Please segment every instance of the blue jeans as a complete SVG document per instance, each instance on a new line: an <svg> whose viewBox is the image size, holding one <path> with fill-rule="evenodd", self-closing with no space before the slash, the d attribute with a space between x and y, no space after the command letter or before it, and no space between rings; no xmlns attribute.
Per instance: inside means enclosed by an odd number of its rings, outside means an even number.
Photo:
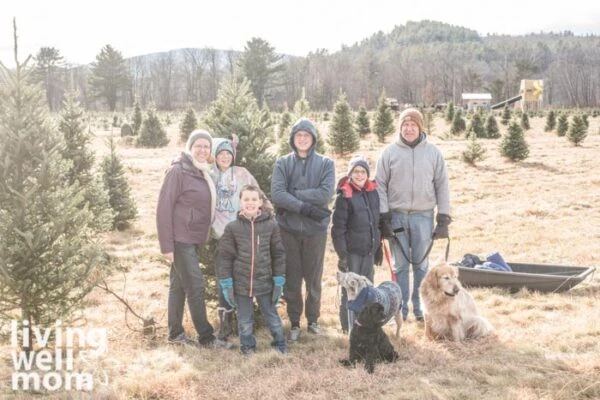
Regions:
<svg viewBox="0 0 600 400"><path fill-rule="evenodd" d="M396 239L389 240L391 250L394 261L394 265L397 281L402 291L403 304L402 309L402 314L405 319L408 315L409 297L412 302L414 315L418 318L424 317L420 302L419 288L428 270L429 263L426 254L432 240L434 210L430 211L414 212L409 213L392 211L392 226L396 234ZM409 278L410 272L409 266L412 265L413 276L412 295L411 297Z"/></svg>
<svg viewBox="0 0 600 400"><path fill-rule="evenodd" d="M254 334L254 311L253 298L248 296L240 295L234 295L238 306L237 312L238 324L238 329L240 341L240 349L242 353L247 354L256 350L256 340ZM255 296L257 302L264 317L273 339L271 346L276 348L283 353L287 351L286 342L284 334L283 325L276 308L272 303L272 294Z"/></svg>
<svg viewBox="0 0 600 400"><path fill-rule="evenodd" d="M347 258L347 266L349 272L353 272L366 277L373 283L374 275L374 255L370 254L362 256L362 255L348 253ZM347 309L347 304L348 298L346 290L342 287L342 294L339 315L343 332L350 332L356 316L355 316L353 311Z"/></svg>
<svg viewBox="0 0 600 400"><path fill-rule="evenodd" d="M213 328L207 318L207 316L204 293L204 277L200 268L197 253L197 245L175 242L174 255L174 261L170 271L170 283L168 301L168 316L169 338L173 339L185 331L182 325L185 300L187 300L191 318L198 335L198 341L202 344L209 343L214 340Z"/></svg>

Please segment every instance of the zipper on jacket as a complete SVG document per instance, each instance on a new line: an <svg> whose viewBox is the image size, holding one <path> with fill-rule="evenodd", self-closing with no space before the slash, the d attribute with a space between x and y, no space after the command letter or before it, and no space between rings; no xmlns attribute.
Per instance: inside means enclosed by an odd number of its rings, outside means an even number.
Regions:
<svg viewBox="0 0 600 400"><path fill-rule="evenodd" d="M254 219L250 219L251 229L251 252L250 269L251 267L250 274L250 285L249 296L253 298L253 276L254 272L255 254L255 238L254 240L255 232L255 228ZM258 243L259 237L258 239L257 237L257 245Z"/></svg>

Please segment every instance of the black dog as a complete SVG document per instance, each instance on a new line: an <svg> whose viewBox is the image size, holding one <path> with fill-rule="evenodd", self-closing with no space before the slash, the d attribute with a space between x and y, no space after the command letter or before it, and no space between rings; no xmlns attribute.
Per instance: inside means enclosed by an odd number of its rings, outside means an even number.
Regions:
<svg viewBox="0 0 600 400"><path fill-rule="evenodd" d="M384 307L378 303L369 303L360 311L350 335L350 343L349 358L340 360L344 366L354 366L357 361L364 361L367 372L373 374L375 367L375 363L383 361L394 362L398 359L398 355L382 327L385 321Z"/></svg>

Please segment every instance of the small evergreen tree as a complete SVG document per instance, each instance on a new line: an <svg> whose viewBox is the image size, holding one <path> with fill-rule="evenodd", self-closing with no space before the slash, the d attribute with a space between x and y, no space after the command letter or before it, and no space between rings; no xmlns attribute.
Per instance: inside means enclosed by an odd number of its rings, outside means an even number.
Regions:
<svg viewBox="0 0 600 400"><path fill-rule="evenodd" d="M291 126L292 122L292 117L289 111L285 110L281 116L281 117L278 128L278 138L281 139L286 139L286 134Z"/></svg>
<svg viewBox="0 0 600 400"><path fill-rule="evenodd" d="M334 106L334 111L332 120L329 131L328 142L334 153L343 156L358 149L360 144L359 137L354 129L352 114L348 103L346 99L346 95L342 92L339 96Z"/></svg>
<svg viewBox="0 0 600 400"><path fill-rule="evenodd" d="M497 121L494 115L491 113L488 117L486 121L485 128L485 137L488 138L492 139L496 139L501 137Z"/></svg>
<svg viewBox="0 0 600 400"><path fill-rule="evenodd" d="M445 119L447 123L453 122L454 118L455 111L454 102L453 103L452 101L448 103L445 114Z"/></svg>
<svg viewBox="0 0 600 400"><path fill-rule="evenodd" d="M394 120L392 112L387 103L385 90L383 90L378 102L378 106L374 116L373 131L377 136L380 143L384 143L387 135L394 131Z"/></svg>
<svg viewBox="0 0 600 400"><path fill-rule="evenodd" d="M360 137L364 137L367 134L371 132L370 121L367 111L365 107L360 107L356 120L356 128L358 132Z"/></svg>
<svg viewBox="0 0 600 400"><path fill-rule="evenodd" d="M561 137L565 136L567 132L569 127L568 118L566 114L560 114L558 118L556 131L558 136Z"/></svg>
<svg viewBox="0 0 600 400"><path fill-rule="evenodd" d="M504 125L508 125L511 120L512 116L512 114L508 104L506 104L503 109L503 111L501 119L501 124Z"/></svg>
<svg viewBox="0 0 600 400"><path fill-rule="evenodd" d="M141 108L139 102L136 100L134 104L134 108L132 126L134 135L138 135L139 134L143 119Z"/></svg>
<svg viewBox="0 0 600 400"><path fill-rule="evenodd" d="M460 109L456 109L450 132L454 135L458 135L466 130L466 122L462 116L462 113Z"/></svg>
<svg viewBox="0 0 600 400"><path fill-rule="evenodd" d="M94 216L84 205L84 193L79 183L71 184L65 177L70 171L72 163L63 157L64 139L51 120L44 92L40 87L31 85L31 70L18 60L16 23L13 19L15 67L10 69L0 62L0 124L0 275L0 320L29 320L29 326L43 328L51 326L58 320L71 321L78 317L77 313L83 306L85 297L97 283L110 273L106 255L94 239L94 231L91 226ZM27 345L24 350L32 350ZM29 338L31 343L31 328Z"/></svg>
<svg viewBox="0 0 600 400"><path fill-rule="evenodd" d="M84 118L84 112L77 100L77 93L67 93L60 116L59 129L63 136L65 145L62 151L63 158L72 161L66 176L69 185L77 184L83 189L85 201L82 206L88 206L94 216L91 226L98 231L103 231L110 228L112 221L112 212L108 200L108 195L103 186L102 182L93 171L95 155L89 148L91 141L91 137L85 129Z"/></svg>
<svg viewBox="0 0 600 400"><path fill-rule="evenodd" d="M141 147L154 148L162 147L166 146L169 142L166 132L159 119L153 106L150 106L147 112L147 118L143 121L141 131L136 141L136 145Z"/></svg>
<svg viewBox="0 0 600 400"><path fill-rule="evenodd" d="M524 137L522 128L516 122L512 121L509 126L507 135L502 140L500 146L500 151L501 155L508 158L512 161L520 161L526 159L529 154L529 147Z"/></svg>
<svg viewBox="0 0 600 400"><path fill-rule="evenodd" d="M126 122L122 124L120 128L120 133L122 137L131 136L135 135L132 127L129 123Z"/></svg>
<svg viewBox="0 0 600 400"><path fill-rule="evenodd" d="M546 132L550 132L554 130L556 126L556 115L554 111L555 110L550 110L547 116L544 131Z"/></svg>
<svg viewBox="0 0 600 400"><path fill-rule="evenodd" d="M180 142L186 143L191 132L197 128L198 128L198 123L195 112L192 107L189 107L186 112L183 119L180 124L179 128L180 134Z"/></svg>
<svg viewBox="0 0 600 400"><path fill-rule="evenodd" d="M473 130L468 136L469 142L468 140L467 148L462 153L462 160L469 164L474 165L479 161L483 161L485 158L485 153L486 151L478 141L477 135Z"/></svg>
<svg viewBox="0 0 600 400"><path fill-rule="evenodd" d="M423 112L424 120L424 130L430 135L432 135L435 131L435 126L433 122L434 118L434 114L432 112L426 111L428 112Z"/></svg>
<svg viewBox="0 0 600 400"><path fill-rule="evenodd" d="M589 129L589 124L588 115L587 113L583 113L581 117L585 125L586 130Z"/></svg>
<svg viewBox="0 0 600 400"><path fill-rule="evenodd" d="M112 221L112 228L121 231L127 228L137 215L137 208L131 193L131 189L127 181L122 163L116 152L116 146L111 135L108 141L109 153L104 158L101 164L103 182L109 197L109 203L114 213L114 217Z"/></svg>
<svg viewBox="0 0 600 400"><path fill-rule="evenodd" d="M477 112L473 114L473 115L469 129L469 132L471 132L475 133L476 137L481 138L486 137L485 129L484 124L482 120L481 115L479 112ZM469 136L468 134L467 137Z"/></svg>
<svg viewBox="0 0 600 400"><path fill-rule="evenodd" d="M575 115L573 119L567 134L567 139L577 147L586 138L587 134L587 130L585 122L581 116Z"/></svg>
<svg viewBox="0 0 600 400"><path fill-rule="evenodd" d="M529 118L527 113L525 112L523 112L521 116L521 127L522 127L524 131L530 130L531 128Z"/></svg>

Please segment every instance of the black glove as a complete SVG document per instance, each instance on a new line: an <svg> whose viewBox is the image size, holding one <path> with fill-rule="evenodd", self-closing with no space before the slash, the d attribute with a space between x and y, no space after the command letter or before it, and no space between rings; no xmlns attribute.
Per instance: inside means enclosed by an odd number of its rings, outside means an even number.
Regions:
<svg viewBox="0 0 600 400"><path fill-rule="evenodd" d="M378 266L381 266L383 262L383 243L384 242L380 241L378 246L374 254L374 264Z"/></svg>
<svg viewBox="0 0 600 400"><path fill-rule="evenodd" d="M301 214L312 219L316 221L320 221L325 218L330 216L331 212L329 209L323 209L315 206L308 203L304 203L301 208L300 211Z"/></svg>
<svg viewBox="0 0 600 400"><path fill-rule="evenodd" d="M449 238L449 229L448 227L451 222L451 217L446 214L437 214L436 219L436 226L434 230L432 238L435 240L438 239Z"/></svg>
<svg viewBox="0 0 600 400"><path fill-rule="evenodd" d="M337 267L338 265L338 270L342 272L348 272L347 257L348 256L344 253L343 255L338 255L338 262Z"/></svg>
<svg viewBox="0 0 600 400"><path fill-rule="evenodd" d="M387 212L380 215L379 223L379 227L381 232L381 237L384 238L392 238L395 236L394 233L392 226L392 214L391 212Z"/></svg>

